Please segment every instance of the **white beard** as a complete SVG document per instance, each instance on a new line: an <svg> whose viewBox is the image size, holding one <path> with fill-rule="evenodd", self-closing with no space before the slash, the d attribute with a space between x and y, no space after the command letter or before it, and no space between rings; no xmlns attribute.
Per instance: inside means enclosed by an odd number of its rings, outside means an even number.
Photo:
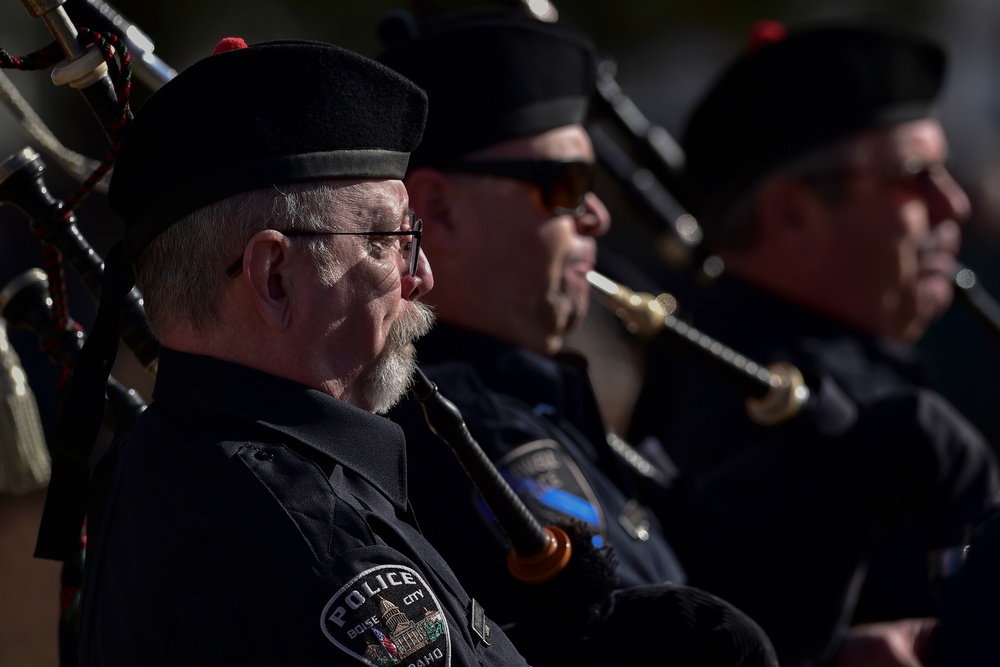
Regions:
<svg viewBox="0 0 1000 667"><path fill-rule="evenodd" d="M413 301L403 316L391 326L383 349L363 384L364 398L373 413L384 414L397 404L409 387L416 364L413 341L429 332L435 321L433 310L428 306L418 301Z"/></svg>

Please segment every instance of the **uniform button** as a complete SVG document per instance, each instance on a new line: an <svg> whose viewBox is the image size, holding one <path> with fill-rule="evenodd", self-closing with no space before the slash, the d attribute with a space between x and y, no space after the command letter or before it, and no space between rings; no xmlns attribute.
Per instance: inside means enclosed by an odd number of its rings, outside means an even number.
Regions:
<svg viewBox="0 0 1000 667"><path fill-rule="evenodd" d="M259 450L254 453L255 458L262 461L269 461L273 458L273 454L269 452L263 450Z"/></svg>

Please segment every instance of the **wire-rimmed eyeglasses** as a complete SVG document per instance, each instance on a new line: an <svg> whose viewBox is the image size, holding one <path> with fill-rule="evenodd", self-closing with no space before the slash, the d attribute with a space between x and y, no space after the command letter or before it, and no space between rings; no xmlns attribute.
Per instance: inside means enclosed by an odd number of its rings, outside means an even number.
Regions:
<svg viewBox="0 0 1000 667"><path fill-rule="evenodd" d="M284 236L295 237L334 235L386 237L397 236L404 237L400 250L411 277L416 275L418 266L423 224L422 220L416 218L414 212L410 210L410 229L394 231L378 231L356 232L315 230L279 230ZM226 270L229 277L234 277L241 272L243 259L241 256ZM408 242L405 237L410 237Z"/></svg>

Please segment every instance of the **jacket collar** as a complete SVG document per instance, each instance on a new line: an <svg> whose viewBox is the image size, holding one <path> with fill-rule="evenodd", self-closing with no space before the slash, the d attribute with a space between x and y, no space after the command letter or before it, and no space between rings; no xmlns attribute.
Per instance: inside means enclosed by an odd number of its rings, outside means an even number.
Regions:
<svg viewBox="0 0 1000 667"><path fill-rule="evenodd" d="M183 353L165 348L160 353L153 399L158 402L192 410L211 410L248 423L255 423L292 438L353 471L368 481L400 509L406 509L406 477L405 442L401 428L389 420L358 408L307 386L241 365L205 356Z"/></svg>

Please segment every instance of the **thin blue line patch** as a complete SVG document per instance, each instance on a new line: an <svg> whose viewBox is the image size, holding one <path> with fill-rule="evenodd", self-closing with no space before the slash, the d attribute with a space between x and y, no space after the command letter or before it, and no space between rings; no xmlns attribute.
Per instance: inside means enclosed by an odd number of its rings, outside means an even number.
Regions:
<svg viewBox="0 0 1000 667"><path fill-rule="evenodd" d="M570 518L583 521L589 524L601 535L604 531L604 518L595 494L578 466L557 441L549 439L544 439L527 443L516 448L498 461L498 466L517 494L540 520L553 523Z"/></svg>

